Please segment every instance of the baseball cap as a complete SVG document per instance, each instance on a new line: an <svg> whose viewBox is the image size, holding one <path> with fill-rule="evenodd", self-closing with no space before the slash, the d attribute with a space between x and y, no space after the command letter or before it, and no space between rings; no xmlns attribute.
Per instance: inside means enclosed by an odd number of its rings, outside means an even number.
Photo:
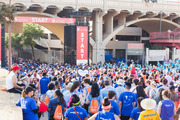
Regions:
<svg viewBox="0 0 180 120"><path fill-rule="evenodd" d="M20 69L22 68L18 66L14 66L12 69L15 71Z"/></svg>

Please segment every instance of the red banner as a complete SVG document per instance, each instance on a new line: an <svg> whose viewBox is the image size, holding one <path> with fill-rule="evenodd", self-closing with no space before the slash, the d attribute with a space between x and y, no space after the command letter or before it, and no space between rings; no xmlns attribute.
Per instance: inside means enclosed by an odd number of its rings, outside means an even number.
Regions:
<svg viewBox="0 0 180 120"><path fill-rule="evenodd" d="M77 26L76 30L77 32L77 40L76 38L77 42L77 47L76 45L77 49L77 65L82 64L87 64L88 62L88 27L86 26Z"/></svg>
<svg viewBox="0 0 180 120"><path fill-rule="evenodd" d="M0 26L0 69L1 67L1 44L2 46L1 41L1 23Z"/></svg>
<svg viewBox="0 0 180 120"><path fill-rule="evenodd" d="M75 22L76 20L72 18L55 18L41 17L15 17L15 18L14 22L18 22L29 23L52 23L67 24L75 24Z"/></svg>

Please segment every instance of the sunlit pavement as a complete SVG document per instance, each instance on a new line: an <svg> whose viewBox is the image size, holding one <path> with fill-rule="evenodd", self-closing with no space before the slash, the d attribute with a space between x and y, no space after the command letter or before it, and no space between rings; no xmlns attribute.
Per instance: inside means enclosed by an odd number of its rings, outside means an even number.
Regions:
<svg viewBox="0 0 180 120"><path fill-rule="evenodd" d="M39 120L48 120L48 112L45 112L44 115L45 116L40 118L42 119Z"/></svg>

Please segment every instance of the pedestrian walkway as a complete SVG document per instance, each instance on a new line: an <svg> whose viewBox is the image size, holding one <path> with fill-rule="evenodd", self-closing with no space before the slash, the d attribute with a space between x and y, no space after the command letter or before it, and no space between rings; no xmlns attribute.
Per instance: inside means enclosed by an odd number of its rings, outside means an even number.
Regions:
<svg viewBox="0 0 180 120"><path fill-rule="evenodd" d="M20 94L8 93L9 92L0 91L0 120L23 120L22 113L22 109L20 107L16 107L16 103L20 97ZM5 75L7 75L8 71L1 69L0 70L0 88L4 88L5 86Z"/></svg>

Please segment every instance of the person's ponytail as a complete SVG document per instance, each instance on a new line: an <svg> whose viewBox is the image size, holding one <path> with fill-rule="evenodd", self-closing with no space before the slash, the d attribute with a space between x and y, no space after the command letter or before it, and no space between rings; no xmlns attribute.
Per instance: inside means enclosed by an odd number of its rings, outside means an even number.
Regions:
<svg viewBox="0 0 180 120"><path fill-rule="evenodd" d="M57 105L61 104L65 101L63 95L60 90L56 89L58 90L55 90L55 94L58 96L59 102L54 105Z"/></svg>
<svg viewBox="0 0 180 120"><path fill-rule="evenodd" d="M26 94L25 95L25 90L23 90L21 94L22 97L25 98Z"/></svg>

